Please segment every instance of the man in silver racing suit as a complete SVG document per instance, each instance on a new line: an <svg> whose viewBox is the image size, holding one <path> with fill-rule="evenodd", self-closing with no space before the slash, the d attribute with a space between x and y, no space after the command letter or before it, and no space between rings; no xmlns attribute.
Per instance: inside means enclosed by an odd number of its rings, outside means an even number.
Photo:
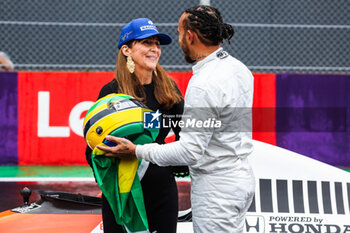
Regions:
<svg viewBox="0 0 350 233"><path fill-rule="evenodd" d="M153 143L145 145L135 145L126 139L107 136L106 139L118 143L116 147L109 147L97 146L107 152L106 156L113 156L123 158L133 156L144 159L161 166L176 165L189 165L191 178L191 199L194 233L201 233L217 232L238 233L243 232L245 216L253 198L255 189L255 177L246 157L253 151L251 110L253 98L253 76L246 66L223 50L219 45L226 39L230 39L234 33L232 26L222 22L221 13L216 9L209 6L197 6L184 11L178 25L179 43L184 53L186 61L196 63L193 67L193 74L188 85L185 97L185 105L179 141L163 145Z"/></svg>

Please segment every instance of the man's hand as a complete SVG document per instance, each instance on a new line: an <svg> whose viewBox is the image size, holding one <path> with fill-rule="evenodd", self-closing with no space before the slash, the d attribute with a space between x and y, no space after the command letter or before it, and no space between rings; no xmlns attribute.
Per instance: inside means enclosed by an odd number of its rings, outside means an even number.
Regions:
<svg viewBox="0 0 350 233"><path fill-rule="evenodd" d="M106 152L105 154L106 156L115 157L122 158L120 159L127 158L131 158L136 157L135 153L136 145L135 145L130 141L128 139L116 137L108 135L105 138L109 141L116 143L117 145L112 147L97 145L97 149L98 148Z"/></svg>

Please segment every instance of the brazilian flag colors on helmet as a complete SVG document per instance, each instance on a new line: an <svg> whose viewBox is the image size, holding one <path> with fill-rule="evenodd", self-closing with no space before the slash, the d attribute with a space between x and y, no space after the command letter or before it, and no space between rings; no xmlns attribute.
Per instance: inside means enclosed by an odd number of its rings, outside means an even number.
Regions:
<svg viewBox="0 0 350 233"><path fill-rule="evenodd" d="M88 111L84 120L83 128L84 126L84 137L87 143L92 150L94 149L97 144L108 143L105 139L106 134L119 137L126 137L136 144L143 144L153 142L158 134L158 129L145 129L143 122L144 112L150 112L151 110L141 102L130 96L122 94L110 94L96 101L96 102Z"/></svg>

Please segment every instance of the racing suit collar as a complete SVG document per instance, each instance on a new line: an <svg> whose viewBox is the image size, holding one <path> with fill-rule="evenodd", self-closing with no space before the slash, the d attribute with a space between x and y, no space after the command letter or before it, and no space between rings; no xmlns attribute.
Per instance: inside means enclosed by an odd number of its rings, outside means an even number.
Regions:
<svg viewBox="0 0 350 233"><path fill-rule="evenodd" d="M216 54L220 51L221 51L224 49L220 47L220 48L215 51L207 56L206 58L198 62L192 67L193 73L194 74L195 74L207 63L217 58Z"/></svg>

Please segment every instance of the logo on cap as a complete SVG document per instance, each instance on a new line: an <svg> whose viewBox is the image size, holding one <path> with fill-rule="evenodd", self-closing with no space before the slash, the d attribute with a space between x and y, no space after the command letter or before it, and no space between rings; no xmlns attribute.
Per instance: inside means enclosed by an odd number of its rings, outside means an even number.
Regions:
<svg viewBox="0 0 350 233"><path fill-rule="evenodd" d="M130 32L124 34L124 36L122 38L123 41L128 38L128 36L134 31L130 31Z"/></svg>
<svg viewBox="0 0 350 233"><path fill-rule="evenodd" d="M142 26L140 27L141 31L149 30L153 30L158 32L158 31L155 25L144 25L146 26Z"/></svg>

